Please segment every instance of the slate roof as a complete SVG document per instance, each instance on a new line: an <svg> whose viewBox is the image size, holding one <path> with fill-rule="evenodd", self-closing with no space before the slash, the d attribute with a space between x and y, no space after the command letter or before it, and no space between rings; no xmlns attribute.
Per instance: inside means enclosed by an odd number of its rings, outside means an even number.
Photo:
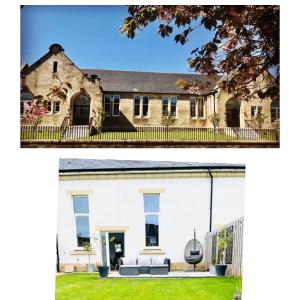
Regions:
<svg viewBox="0 0 300 300"><path fill-rule="evenodd" d="M119 171L124 171L163 170L204 169L236 169L245 170L245 165L241 164L208 163L188 162L162 161L140 160L115 160L79 159L59 159L59 173L72 172L79 172L96 171L100 172Z"/></svg>
<svg viewBox="0 0 300 300"><path fill-rule="evenodd" d="M97 75L100 79L100 84L104 92L125 92L148 93L175 94L189 94L189 92L177 88L175 84L178 79L193 80L198 79L205 85L209 83L208 89L213 90L215 87L218 79L215 80L210 78L205 77L199 74L162 73L148 72L126 71L103 70L89 69L79 69L89 77L92 75Z"/></svg>

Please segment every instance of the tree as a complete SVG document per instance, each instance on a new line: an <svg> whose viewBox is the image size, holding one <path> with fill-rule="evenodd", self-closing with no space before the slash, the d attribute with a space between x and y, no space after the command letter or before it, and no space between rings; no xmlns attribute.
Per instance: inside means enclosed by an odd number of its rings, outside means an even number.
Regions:
<svg viewBox="0 0 300 300"><path fill-rule="evenodd" d="M279 99L279 5L240 5L236 6L220 5L207 6L206 5L131 5L128 9L129 14L120 29L122 34L126 34L128 38L134 38L136 32L147 26L150 22L159 21L158 34L162 37L168 37L172 34L174 25L183 31L175 35L174 41L183 45L187 43L191 33L201 26L215 33L213 39L191 51L191 55L188 59L188 64L191 69L206 76L213 78L221 78L219 85L237 98L243 100L248 100L253 97ZM194 94L199 94L207 91L208 87L199 80L195 81L179 80L177 86ZM269 75L271 70L274 75Z"/></svg>
<svg viewBox="0 0 300 300"><path fill-rule="evenodd" d="M41 119L47 112L48 102L53 103L56 101L66 101L68 92L68 89L72 89L71 83L65 80L61 80L56 74L55 77L58 81L58 85L55 85L49 88L49 93L46 95L38 95L34 96L32 101L30 104L26 103L24 107L25 112L22 118L22 122L25 123L37 125L40 123Z"/></svg>

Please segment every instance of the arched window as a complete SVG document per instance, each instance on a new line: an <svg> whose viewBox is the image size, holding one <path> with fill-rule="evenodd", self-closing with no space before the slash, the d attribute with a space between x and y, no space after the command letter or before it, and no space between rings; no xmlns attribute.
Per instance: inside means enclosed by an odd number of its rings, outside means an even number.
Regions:
<svg viewBox="0 0 300 300"><path fill-rule="evenodd" d="M280 113L279 100L273 100L271 104L271 122L273 123L275 120L280 119Z"/></svg>
<svg viewBox="0 0 300 300"><path fill-rule="evenodd" d="M30 104L32 103L33 95L29 92L23 92L21 93L20 102L20 113L22 116L25 112L25 106L26 104Z"/></svg>

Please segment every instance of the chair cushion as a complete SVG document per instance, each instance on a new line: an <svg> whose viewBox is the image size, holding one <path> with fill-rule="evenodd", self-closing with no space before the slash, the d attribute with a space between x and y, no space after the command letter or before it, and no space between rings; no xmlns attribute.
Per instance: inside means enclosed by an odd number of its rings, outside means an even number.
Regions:
<svg viewBox="0 0 300 300"><path fill-rule="evenodd" d="M151 260L151 265L164 265L164 258L162 257L152 257Z"/></svg>
<svg viewBox="0 0 300 300"><path fill-rule="evenodd" d="M122 260L122 264L125 265L129 265L127 266L132 265L136 265L136 259L131 258L127 258L123 257L120 259Z"/></svg>
<svg viewBox="0 0 300 300"><path fill-rule="evenodd" d="M141 266L149 266L151 265L151 261L150 257L138 257L138 265Z"/></svg>

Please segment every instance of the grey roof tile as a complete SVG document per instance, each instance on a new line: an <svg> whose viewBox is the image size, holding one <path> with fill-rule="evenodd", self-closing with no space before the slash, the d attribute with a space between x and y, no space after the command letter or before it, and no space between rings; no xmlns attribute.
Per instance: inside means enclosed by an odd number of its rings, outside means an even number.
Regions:
<svg viewBox="0 0 300 300"><path fill-rule="evenodd" d="M173 94L189 94L188 92L177 88L175 84L178 79L191 80L199 79L204 84L209 83L209 89L213 90L215 87L218 79L213 79L205 77L199 74L191 74L169 73L142 72L132 71L97 70L92 69L81 69L81 71L89 77L92 75L97 75L100 79L100 84L104 92L129 92L150 93Z"/></svg>
<svg viewBox="0 0 300 300"><path fill-rule="evenodd" d="M188 162L162 161L140 160L115 160L107 159L109 160L86 159L72 159L74 158L66 159L64 158L59 160L59 172L70 172L74 171L78 172L93 171L109 171L148 170L154 170L161 169L159 170L178 169L209 169L207 168L216 169L245 169L245 165L241 164L208 163Z"/></svg>

